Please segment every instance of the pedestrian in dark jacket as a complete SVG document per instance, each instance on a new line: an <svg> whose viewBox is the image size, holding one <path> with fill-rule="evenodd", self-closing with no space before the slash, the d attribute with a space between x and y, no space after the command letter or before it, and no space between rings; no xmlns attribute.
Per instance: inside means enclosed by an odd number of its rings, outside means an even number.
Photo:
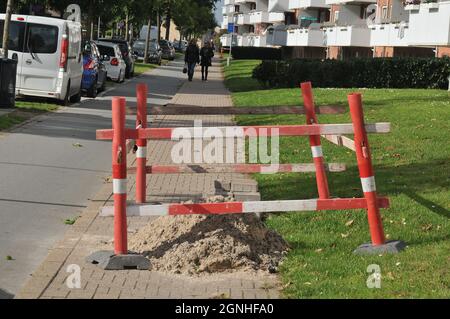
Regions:
<svg viewBox="0 0 450 319"><path fill-rule="evenodd" d="M207 81L208 75L208 69L212 64L212 59L214 56L214 52L209 42L205 42L200 52L201 62L202 81Z"/></svg>
<svg viewBox="0 0 450 319"><path fill-rule="evenodd" d="M193 78L196 65L200 62L199 56L200 52L195 39L192 39L189 44L186 50L185 55L185 63L187 64L188 72L188 78L191 82Z"/></svg>

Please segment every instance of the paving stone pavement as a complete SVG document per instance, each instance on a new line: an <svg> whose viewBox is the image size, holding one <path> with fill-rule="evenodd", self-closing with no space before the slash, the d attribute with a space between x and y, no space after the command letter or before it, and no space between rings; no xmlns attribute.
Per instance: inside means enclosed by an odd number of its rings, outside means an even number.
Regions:
<svg viewBox="0 0 450 319"><path fill-rule="evenodd" d="M54 248L15 298L41 298L46 299L75 298L79 299L156 298L230 298L237 299L244 298L253 299L280 298L279 290L280 284L276 276L265 273L252 274L240 272L199 277L182 276L150 271L127 270L123 271L106 271L85 262L85 257L98 250L112 249L113 227L113 218L98 216L99 209L105 205L112 205L112 186L110 180L105 180L104 186L94 197L82 215L65 235L64 239ZM173 174L169 175L148 175L147 201L166 202L177 202L202 197L206 194L214 194L214 180L250 179L249 175L237 174ZM200 81L198 71L193 82L186 82L170 103L177 104L207 106L232 106L232 100L223 83L223 77L220 66L215 62L211 70L208 82L204 83ZM152 117L151 127L173 127L192 126L195 120L202 119L204 126L222 126L233 125L233 117L220 115L191 116L185 115ZM148 163L171 163L171 149L175 142L169 141L149 141L148 152ZM128 227L130 234L151 221L152 217L128 217ZM71 283L72 273L79 266L81 271L81 288L70 289L67 283ZM128 175L128 198L130 202L134 197L134 175ZM135 156L128 156L129 167L135 162Z"/></svg>

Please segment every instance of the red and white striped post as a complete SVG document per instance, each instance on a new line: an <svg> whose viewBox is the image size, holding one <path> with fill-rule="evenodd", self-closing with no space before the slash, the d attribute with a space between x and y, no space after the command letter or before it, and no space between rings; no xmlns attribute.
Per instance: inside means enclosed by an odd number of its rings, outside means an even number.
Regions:
<svg viewBox="0 0 450 319"><path fill-rule="evenodd" d="M112 155L113 184L114 202L114 253L117 255L124 255L128 253L127 240L127 218L126 214L127 196L127 165L125 127L125 112L126 100L122 97L114 97L112 101L112 122L113 130Z"/></svg>
<svg viewBox="0 0 450 319"><path fill-rule="evenodd" d="M137 149L136 154L137 161L136 182L136 203L141 204L146 203L146 179L147 173L146 169L147 157L147 139L138 139L136 142ZM148 89L147 85L142 83L137 85L137 118L136 127L145 129L147 126L147 101Z"/></svg>
<svg viewBox="0 0 450 319"><path fill-rule="evenodd" d="M327 199L330 197L328 184L326 172L324 164L323 152L321 144L321 140L320 135L311 135L309 138L314 162L316 170L316 180L320 199ZM304 101L305 112L308 125L318 124L318 122L315 110L315 105L313 97L312 88L311 82L306 82L301 84L301 89Z"/></svg>
<svg viewBox="0 0 450 319"><path fill-rule="evenodd" d="M383 245L385 243L385 239L378 201L377 197L375 180L370 151L364 119L361 94L350 94L348 98L354 130L355 143L357 160L364 195L367 202L368 220L373 246Z"/></svg>

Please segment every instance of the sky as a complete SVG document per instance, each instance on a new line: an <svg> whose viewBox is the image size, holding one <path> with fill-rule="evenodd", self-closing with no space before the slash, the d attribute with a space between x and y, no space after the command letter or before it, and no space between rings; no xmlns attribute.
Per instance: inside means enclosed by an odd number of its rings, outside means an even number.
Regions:
<svg viewBox="0 0 450 319"><path fill-rule="evenodd" d="M220 25L222 21L223 17L222 14L222 10L223 0L219 0L216 4L217 9L216 10L215 15L216 13L216 19L218 24Z"/></svg>

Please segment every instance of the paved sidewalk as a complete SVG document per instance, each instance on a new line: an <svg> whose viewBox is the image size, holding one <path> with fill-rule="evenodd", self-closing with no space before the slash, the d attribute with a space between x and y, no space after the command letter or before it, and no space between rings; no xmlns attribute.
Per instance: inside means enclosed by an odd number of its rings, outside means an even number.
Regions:
<svg viewBox="0 0 450 319"><path fill-rule="evenodd" d="M97 267L86 263L84 258L97 250L112 249L113 227L113 218L98 217L99 209L105 205L112 205L112 186L109 180L105 180L105 184L92 200L83 214L66 234L63 240L51 251L46 259L15 298L200 298L279 298L279 283L276 276L265 273L254 274L244 273L220 274L203 277L193 277L149 271L128 270L124 271L104 271ZM218 179L251 178L245 174L174 174L170 175L148 175L147 201L174 202L202 197L206 194L214 194L214 180ZM229 93L224 86L220 67L214 62L207 83L202 83L197 72L194 81L185 83L170 103L184 105L213 106L233 106ZM231 116L214 115L198 116L177 115L175 116L163 116L152 118L152 127L173 127L192 126L195 120L202 119L204 126L225 126L234 124ZM171 163L171 148L175 142L167 141L149 141L148 158L149 163ZM70 273L66 271L70 265L80 265L81 271L82 289L69 289L66 282ZM146 224L152 219L147 217L128 217L128 226L130 234ZM128 177L128 200L134 199L134 183L135 175ZM135 156L129 156L129 165L133 164Z"/></svg>

